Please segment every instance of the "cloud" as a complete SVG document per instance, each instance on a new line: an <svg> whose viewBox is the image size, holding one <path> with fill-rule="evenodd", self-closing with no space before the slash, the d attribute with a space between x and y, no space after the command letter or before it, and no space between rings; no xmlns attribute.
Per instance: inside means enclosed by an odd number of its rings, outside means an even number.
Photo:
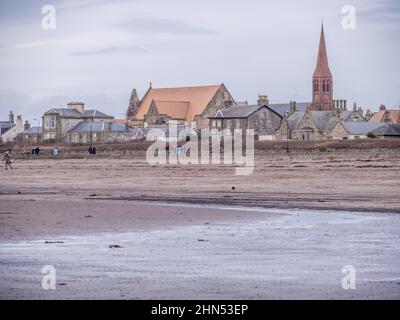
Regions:
<svg viewBox="0 0 400 320"><path fill-rule="evenodd" d="M393 23L400 24L400 2L397 0L386 0L368 9L358 10L357 15L363 18L368 18L369 21L373 21L382 23Z"/></svg>
<svg viewBox="0 0 400 320"><path fill-rule="evenodd" d="M188 34L205 35L214 34L218 32L209 29L188 23L184 21L175 19L155 18L146 18L135 18L123 21L115 24L116 27L128 30L134 33L163 34Z"/></svg>
<svg viewBox="0 0 400 320"><path fill-rule="evenodd" d="M142 47L136 46L121 47L115 46L110 46L112 47L107 47L93 50L83 51L74 51L69 53L69 55L76 56L98 55L102 55L118 53L135 53L140 54L147 53L148 51Z"/></svg>
<svg viewBox="0 0 400 320"><path fill-rule="evenodd" d="M42 41L31 41L33 42L29 42L18 44L14 47L24 49L38 47L45 45L46 43Z"/></svg>

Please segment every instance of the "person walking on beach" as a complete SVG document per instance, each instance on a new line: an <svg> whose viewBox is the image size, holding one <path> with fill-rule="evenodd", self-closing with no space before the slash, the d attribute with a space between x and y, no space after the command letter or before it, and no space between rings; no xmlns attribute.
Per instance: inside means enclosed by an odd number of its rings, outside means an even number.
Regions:
<svg viewBox="0 0 400 320"><path fill-rule="evenodd" d="M8 169L9 166L11 170L13 169L11 165L11 158L9 153L8 150L5 154L4 159L3 159L5 162L5 170L9 170Z"/></svg>

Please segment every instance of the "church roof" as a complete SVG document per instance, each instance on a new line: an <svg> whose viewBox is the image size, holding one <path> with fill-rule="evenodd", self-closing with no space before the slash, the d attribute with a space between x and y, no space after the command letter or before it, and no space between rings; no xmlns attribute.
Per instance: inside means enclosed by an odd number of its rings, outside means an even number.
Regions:
<svg viewBox="0 0 400 320"><path fill-rule="evenodd" d="M169 116L174 119L186 119L187 117L190 105L190 102L186 101L155 101L153 100L159 114L165 114Z"/></svg>
<svg viewBox="0 0 400 320"><path fill-rule="evenodd" d="M222 85L211 85L207 86L188 87L168 88L150 88L142 99L139 109L136 115L136 119L142 120L147 113L153 100L160 101L170 102L169 108L173 106L172 102L187 102L189 105L186 116L186 121L190 122L193 121L195 116L202 114L220 87ZM171 108L167 112L174 112ZM180 106L180 104L176 104L176 106Z"/></svg>

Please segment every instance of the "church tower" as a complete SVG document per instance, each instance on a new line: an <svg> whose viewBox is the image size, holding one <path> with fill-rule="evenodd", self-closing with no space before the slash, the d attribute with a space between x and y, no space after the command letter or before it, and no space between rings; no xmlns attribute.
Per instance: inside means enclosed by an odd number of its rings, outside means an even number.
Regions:
<svg viewBox="0 0 400 320"><path fill-rule="evenodd" d="M322 25L321 29L321 33L317 61L317 65L314 73L312 82L313 94L312 103L310 106L311 111L333 111L333 78L329 67L323 25Z"/></svg>

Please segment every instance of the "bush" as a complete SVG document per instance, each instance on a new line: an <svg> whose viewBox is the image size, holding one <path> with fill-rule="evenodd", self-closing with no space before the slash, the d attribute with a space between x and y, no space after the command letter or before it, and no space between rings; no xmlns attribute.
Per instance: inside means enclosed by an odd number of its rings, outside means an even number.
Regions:
<svg viewBox="0 0 400 320"><path fill-rule="evenodd" d="M368 132L367 135L368 138L376 138L377 137L374 133L370 132Z"/></svg>

